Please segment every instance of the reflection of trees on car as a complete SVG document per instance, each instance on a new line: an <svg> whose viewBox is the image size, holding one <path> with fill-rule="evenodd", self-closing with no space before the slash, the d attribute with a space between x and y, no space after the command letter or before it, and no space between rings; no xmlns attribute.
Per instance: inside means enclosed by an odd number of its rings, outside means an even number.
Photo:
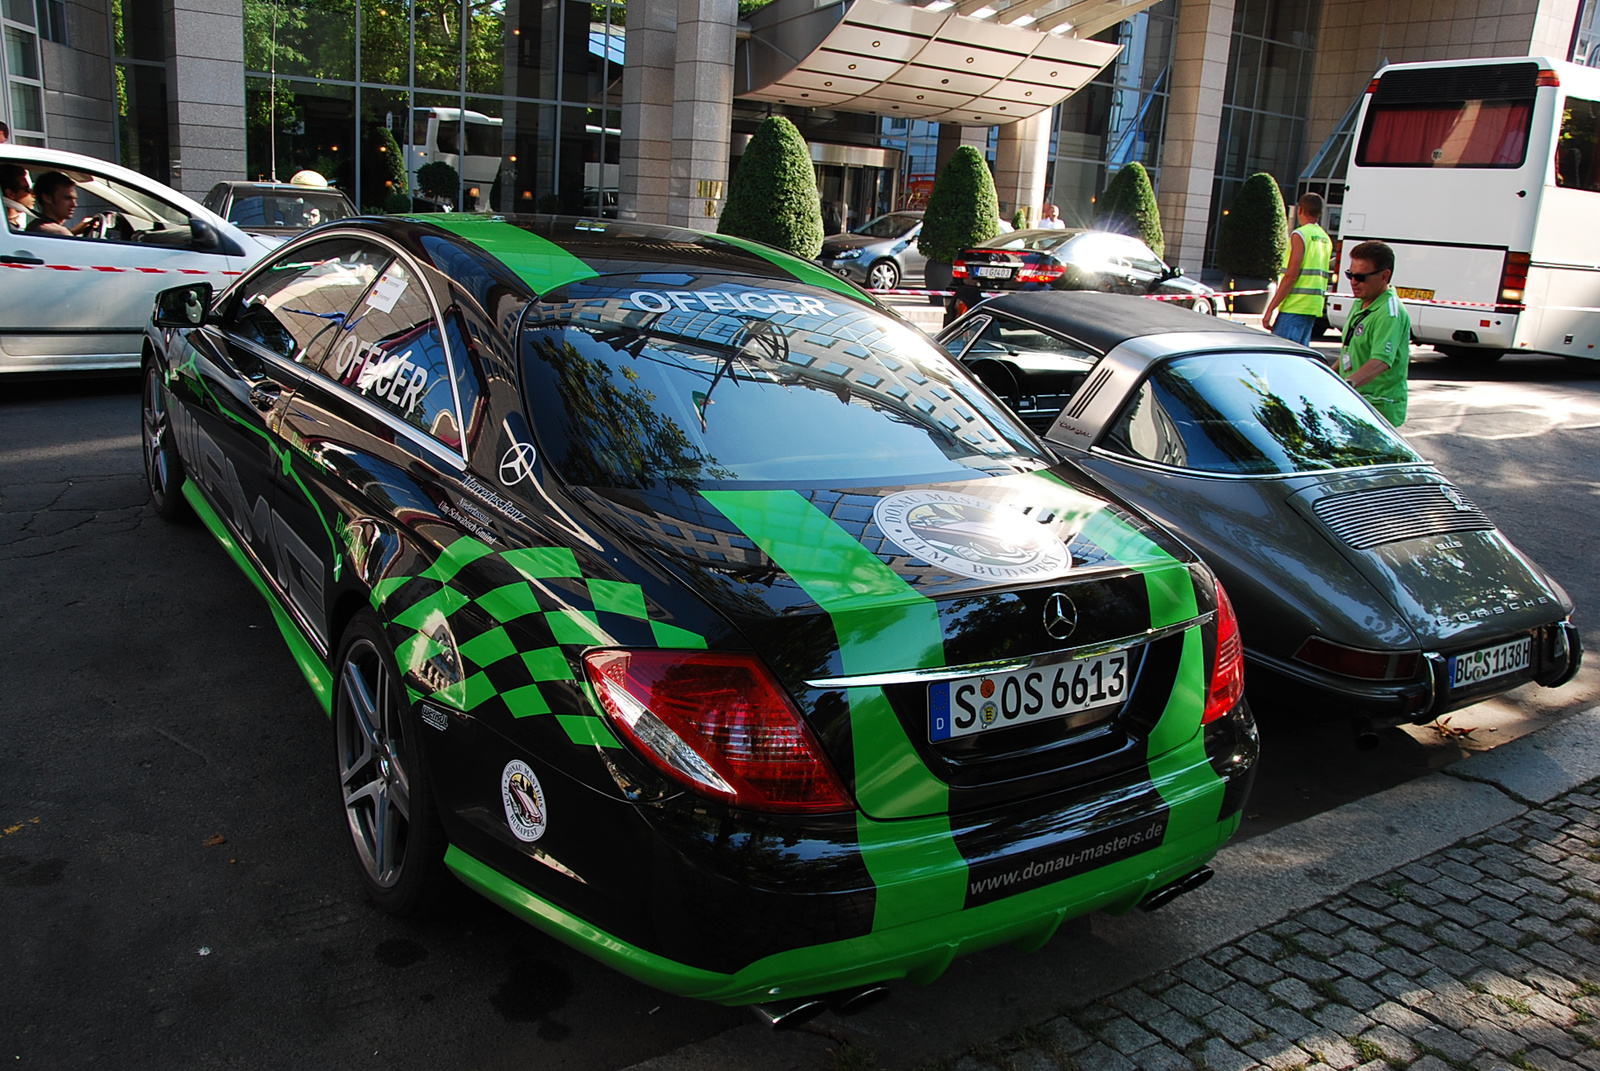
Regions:
<svg viewBox="0 0 1600 1071"><path fill-rule="evenodd" d="M647 488L660 481L690 489L705 480L724 478L715 460L698 450L675 420L659 411L654 394L638 385L630 367L615 369L603 360L586 357L573 342L558 342L548 337L533 342L530 353L551 367L566 416L564 431L566 442L559 466L568 480L581 485ZM627 388L619 386L618 379L627 382Z"/></svg>

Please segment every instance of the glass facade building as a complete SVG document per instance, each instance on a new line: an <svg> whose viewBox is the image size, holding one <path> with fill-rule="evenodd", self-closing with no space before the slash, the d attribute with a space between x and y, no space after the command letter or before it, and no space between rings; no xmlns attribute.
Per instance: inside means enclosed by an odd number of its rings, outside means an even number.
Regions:
<svg viewBox="0 0 1600 1071"><path fill-rule="evenodd" d="M314 170L340 186L365 210L448 207L460 210L599 212L616 207L624 37L621 3L523 0L243 0L248 178L286 180L302 169ZM114 0L119 155L124 163L165 179L165 96L159 36L160 0ZM154 27L156 42L141 38Z"/></svg>

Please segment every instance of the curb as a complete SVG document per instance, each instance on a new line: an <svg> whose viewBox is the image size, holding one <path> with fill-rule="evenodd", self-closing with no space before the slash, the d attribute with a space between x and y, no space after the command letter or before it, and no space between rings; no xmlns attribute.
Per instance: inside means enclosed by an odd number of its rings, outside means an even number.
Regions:
<svg viewBox="0 0 1600 1071"><path fill-rule="evenodd" d="M1156 914L1096 915L1067 924L1052 943L1034 954L1003 948L956 960L940 980L927 988L898 983L891 999L847 1020L825 1014L801 1032L782 1034L754 1022L635 1065L626 1071L716 1071L752 1068L830 1069L832 1044L846 1040L873 1051L884 1068L912 1067L931 1059L948 1057L1058 1015L1062 1008L1086 1004L1320 904L1345 890L1523 815L1600 776L1600 707L1596 707L1450 767L1252 839L1228 844L1212 862L1218 878Z"/></svg>

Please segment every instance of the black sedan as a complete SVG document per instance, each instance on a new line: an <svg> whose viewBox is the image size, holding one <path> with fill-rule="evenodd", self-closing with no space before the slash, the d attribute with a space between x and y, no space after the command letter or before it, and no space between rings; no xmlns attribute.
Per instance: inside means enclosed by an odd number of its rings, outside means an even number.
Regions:
<svg viewBox="0 0 1600 1071"><path fill-rule="evenodd" d="M320 224L356 216L356 209L343 192L330 187L268 182L230 181L215 184L203 202L205 206L248 232L282 241L301 231Z"/></svg>
<svg viewBox="0 0 1600 1071"><path fill-rule="evenodd" d="M831 273L762 245L679 230L585 220L457 217L363 219L302 235L218 295L203 283L161 294L144 355L144 427L149 489L161 514L195 511L269 602L303 673L331 717L339 796L360 881L377 904L399 914L428 909L450 873L530 923L634 976L671 991L734 1004L777 1003L775 1015L858 1003L878 982L938 977L953 956L1002 942L1038 946L1072 914L1157 905L1209 876L1203 864L1236 828L1257 753L1232 610L1210 571L1177 542L1064 466L936 345Z"/></svg>
<svg viewBox="0 0 1600 1071"><path fill-rule="evenodd" d="M964 250L951 267L954 283L989 291L1024 289L1086 290L1113 293L1170 295L1174 302L1200 313L1215 314L1219 302L1213 289L1184 275L1181 269L1168 265L1137 237L1099 230L1069 229L1024 229L999 236L983 245Z"/></svg>
<svg viewBox="0 0 1600 1071"><path fill-rule="evenodd" d="M1511 544L1490 519L1310 351L1259 331L1141 299L1097 294L1026 293L1001 295L978 306L939 336L942 342L1063 456L1179 535L1217 571L1234 600L1241 624L1253 703L1353 718L1367 744L1373 726L1421 722L1530 681L1556 687L1576 674L1582 652L1563 588Z"/></svg>

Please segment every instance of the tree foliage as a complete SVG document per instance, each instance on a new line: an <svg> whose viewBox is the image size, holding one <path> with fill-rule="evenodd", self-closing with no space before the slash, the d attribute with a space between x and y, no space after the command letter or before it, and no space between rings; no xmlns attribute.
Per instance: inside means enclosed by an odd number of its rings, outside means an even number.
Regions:
<svg viewBox="0 0 1600 1071"><path fill-rule="evenodd" d="M918 240L918 248L928 259L947 264L953 262L960 252L999 234L998 199L991 174L983 157L974 146L963 145L958 148L937 176L924 213L924 224Z"/></svg>
<svg viewBox="0 0 1600 1071"><path fill-rule="evenodd" d="M1157 202L1147 170L1141 163L1134 161L1122 167L1110 181L1098 202L1095 223L1096 228L1139 237L1158 257L1164 257L1164 236Z"/></svg>
<svg viewBox="0 0 1600 1071"><path fill-rule="evenodd" d="M455 201L459 186L459 174L453 166L443 161L434 161L419 168L417 172L417 186L423 196L436 201Z"/></svg>
<svg viewBox="0 0 1600 1071"><path fill-rule="evenodd" d="M1276 180L1268 173L1258 172L1247 179L1221 222L1216 249L1217 266L1232 275L1271 279L1281 274L1288 258L1289 240L1285 203Z"/></svg>
<svg viewBox="0 0 1600 1071"><path fill-rule="evenodd" d="M731 182L727 199L719 221L718 232L763 242L812 260L820 253L823 236L822 215L814 168L806 142L792 122L785 117L775 116L764 120L747 146Z"/></svg>

